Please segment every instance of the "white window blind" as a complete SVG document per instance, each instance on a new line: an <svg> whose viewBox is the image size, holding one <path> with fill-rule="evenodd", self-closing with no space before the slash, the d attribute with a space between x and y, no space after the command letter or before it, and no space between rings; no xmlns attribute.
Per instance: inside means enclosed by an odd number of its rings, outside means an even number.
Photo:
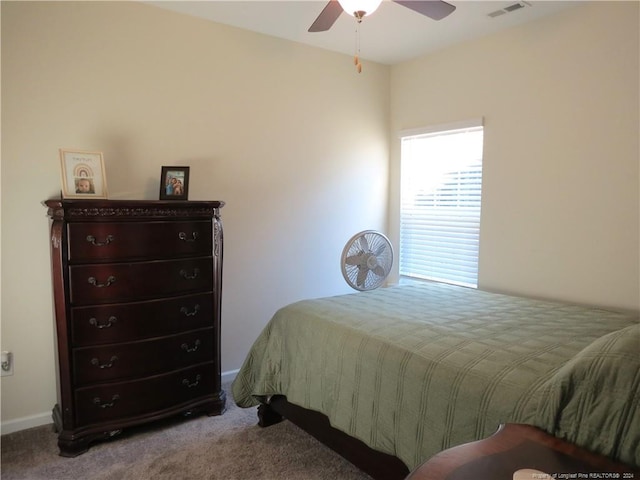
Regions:
<svg viewBox="0 0 640 480"><path fill-rule="evenodd" d="M482 175L483 127L479 124L458 128L403 135L401 142L401 194L399 266L401 275L468 286L477 288Z"/></svg>

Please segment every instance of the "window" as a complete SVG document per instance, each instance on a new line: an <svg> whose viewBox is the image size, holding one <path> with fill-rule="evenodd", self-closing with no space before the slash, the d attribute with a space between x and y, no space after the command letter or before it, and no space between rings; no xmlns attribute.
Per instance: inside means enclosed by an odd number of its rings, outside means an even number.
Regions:
<svg viewBox="0 0 640 480"><path fill-rule="evenodd" d="M401 198L399 266L401 276L433 280L477 288L482 174L483 129L481 119L460 125L420 131L405 132L401 136Z"/></svg>

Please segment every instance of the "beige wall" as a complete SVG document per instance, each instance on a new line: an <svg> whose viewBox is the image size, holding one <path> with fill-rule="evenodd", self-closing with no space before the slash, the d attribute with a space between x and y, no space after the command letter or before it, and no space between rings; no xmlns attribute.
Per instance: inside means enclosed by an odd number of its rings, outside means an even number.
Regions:
<svg viewBox="0 0 640 480"><path fill-rule="evenodd" d="M484 117L485 131L479 277L480 288L628 309L640 309L639 258L640 201L639 196L639 2L593 2L526 25L391 68L391 105L392 151L390 221L393 241L398 239L398 209L399 143L396 133L402 130Z"/></svg>
<svg viewBox="0 0 640 480"><path fill-rule="evenodd" d="M104 153L110 198L158 199L161 165L191 165L190 199L218 199L228 202L222 211L225 233L223 304L223 371L237 370L258 333L278 307L298 299L351 291L341 277L339 261L343 245L355 232L367 228L385 229L387 213L389 67L367 62L366 74L356 75L350 57L238 30L141 4L126 2L2 2L2 348L15 353L15 375L2 378L2 432L47 421L55 399L55 368L48 232L48 221L42 201L60 194L58 147L96 149Z"/></svg>

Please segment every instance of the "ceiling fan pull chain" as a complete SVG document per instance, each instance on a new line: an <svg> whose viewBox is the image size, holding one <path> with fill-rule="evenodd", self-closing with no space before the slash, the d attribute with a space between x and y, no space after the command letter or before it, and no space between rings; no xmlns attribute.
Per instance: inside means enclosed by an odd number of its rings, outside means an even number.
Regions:
<svg viewBox="0 0 640 480"><path fill-rule="evenodd" d="M355 33L356 39L356 43L355 48L356 52L354 56L354 64L358 73L361 73L362 69L362 66L359 58L360 50L360 34L359 29L360 23L359 21L356 25L356 29Z"/></svg>

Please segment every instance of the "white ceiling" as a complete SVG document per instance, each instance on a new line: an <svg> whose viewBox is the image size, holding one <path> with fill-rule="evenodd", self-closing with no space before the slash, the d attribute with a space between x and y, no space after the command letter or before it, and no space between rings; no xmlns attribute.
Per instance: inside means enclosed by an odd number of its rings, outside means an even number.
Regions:
<svg viewBox="0 0 640 480"><path fill-rule="evenodd" d="M440 21L435 21L389 0L384 0L376 12L365 18L360 26L360 58L390 65L412 59L450 45L525 23L582 3L576 0L564 1L527 1L509 0L505 1L453 0L448 2L458 7L451 15ZM308 33L308 29L327 3L327 0L282 0L188 1L158 0L145 2L166 9L245 29L342 53L354 55L356 46L356 20L343 12L328 32ZM488 14L517 3L522 4L523 8L492 18Z"/></svg>

